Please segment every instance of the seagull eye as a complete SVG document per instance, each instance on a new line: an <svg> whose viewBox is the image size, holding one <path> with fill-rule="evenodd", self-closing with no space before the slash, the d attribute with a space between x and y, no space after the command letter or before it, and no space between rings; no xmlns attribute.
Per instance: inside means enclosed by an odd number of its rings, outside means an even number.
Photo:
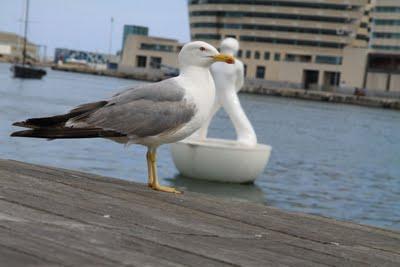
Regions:
<svg viewBox="0 0 400 267"><path fill-rule="evenodd" d="M202 47L199 48L201 52L202 50L203 52L206 51L206 48Z"/></svg>

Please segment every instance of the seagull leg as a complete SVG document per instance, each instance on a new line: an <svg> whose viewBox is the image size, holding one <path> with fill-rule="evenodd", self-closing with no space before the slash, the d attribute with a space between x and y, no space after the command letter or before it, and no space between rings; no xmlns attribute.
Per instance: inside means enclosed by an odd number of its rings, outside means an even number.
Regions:
<svg viewBox="0 0 400 267"><path fill-rule="evenodd" d="M154 175L151 162L151 154L150 149L149 149L146 155L148 171L148 185L151 189L153 184L154 179Z"/></svg>
<svg viewBox="0 0 400 267"><path fill-rule="evenodd" d="M171 193L180 194L182 193L174 188L165 186L161 186L158 181L157 171L156 160L156 149L152 148L149 148L149 155L151 168L151 172L153 177L151 186L150 186L153 190ZM150 174L150 169L149 172Z"/></svg>

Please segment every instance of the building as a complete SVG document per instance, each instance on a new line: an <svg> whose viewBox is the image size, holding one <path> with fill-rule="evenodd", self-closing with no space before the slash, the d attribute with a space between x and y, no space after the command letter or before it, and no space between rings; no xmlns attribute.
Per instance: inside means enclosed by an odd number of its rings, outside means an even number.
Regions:
<svg viewBox="0 0 400 267"><path fill-rule="evenodd" d="M177 54L183 46L177 40L151 36L140 34L135 34L131 33L126 38L125 44L123 48L121 59L118 68L119 71L127 73L144 73L156 76L162 76L165 72L173 74L177 74L175 69L178 67Z"/></svg>
<svg viewBox="0 0 400 267"><path fill-rule="evenodd" d="M116 55L112 55L101 53L85 51L77 50L62 48L56 48L54 56L54 63L58 64L62 64L79 65L101 70L108 69L116 69L118 60Z"/></svg>
<svg viewBox="0 0 400 267"><path fill-rule="evenodd" d="M376 0L374 6L371 16L372 20L371 29L370 48L375 51L386 52L395 52L400 53L400 0Z"/></svg>
<svg viewBox="0 0 400 267"><path fill-rule="evenodd" d="M124 45L126 40L129 35L139 35L148 36L148 31L149 31L148 27L133 25L124 25L123 32L122 48L123 50Z"/></svg>
<svg viewBox="0 0 400 267"><path fill-rule="evenodd" d="M266 79L272 81L290 83L307 88L318 87L322 88L340 85L345 86L352 86L352 79L346 82L343 73L346 69L344 56L351 55L353 49L367 52L369 35L369 13L368 8L369 0L285 0L189 0L189 9L191 36L193 40L204 40L218 47L221 39L228 37L234 37L239 40L242 48L238 56L244 63L246 67L246 77L251 78ZM363 82L365 67L360 74L359 80Z"/></svg>
<svg viewBox="0 0 400 267"><path fill-rule="evenodd" d="M24 38L16 34L12 33L4 32L0 32L0 61L22 61L22 54L24 42ZM33 62L39 60L39 47L36 45L28 41L26 46L27 56L27 60Z"/></svg>
<svg viewBox="0 0 400 267"><path fill-rule="evenodd" d="M371 23L370 50L366 62L366 73L363 87L372 88L372 89L390 91L400 91L400 0L376 0L371 14Z"/></svg>

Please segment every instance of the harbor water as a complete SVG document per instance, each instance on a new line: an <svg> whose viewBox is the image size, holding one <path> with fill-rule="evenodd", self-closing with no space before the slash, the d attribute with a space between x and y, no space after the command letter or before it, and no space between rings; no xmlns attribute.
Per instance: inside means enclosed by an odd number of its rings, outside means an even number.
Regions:
<svg viewBox="0 0 400 267"><path fill-rule="evenodd" d="M262 176L252 185L236 185L205 182L180 177L173 163L167 145L160 148L158 157L161 182L187 190L263 203L286 210L310 213L360 223L400 230L400 112L391 110L272 97L241 94L240 98L243 106L257 133L259 142L271 145L273 149L270 161ZM107 140L95 139L63 140L50 141L39 139L11 138L9 134L19 128L11 126L12 122L32 117L53 115L65 112L79 104L107 98L126 86L134 86L143 82L98 76L51 71L41 80L22 80L12 78L9 64L0 64L0 157L34 163L72 169L144 183L148 177L145 159L145 148L140 146L125 147ZM222 138L235 138L235 132L225 112L219 112L211 125L210 136Z"/></svg>

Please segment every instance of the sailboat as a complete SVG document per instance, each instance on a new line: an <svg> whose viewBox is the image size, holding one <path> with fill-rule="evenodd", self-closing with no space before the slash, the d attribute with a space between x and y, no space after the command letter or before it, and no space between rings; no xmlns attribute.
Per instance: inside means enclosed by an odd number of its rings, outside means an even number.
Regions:
<svg viewBox="0 0 400 267"><path fill-rule="evenodd" d="M46 72L45 70L40 68L34 67L28 62L27 61L27 36L28 28L29 6L29 0L26 0L25 20L24 35L24 41L22 55L22 64L14 64L11 69L13 71L15 79L16 78L20 78L41 79L45 74L46 76Z"/></svg>

